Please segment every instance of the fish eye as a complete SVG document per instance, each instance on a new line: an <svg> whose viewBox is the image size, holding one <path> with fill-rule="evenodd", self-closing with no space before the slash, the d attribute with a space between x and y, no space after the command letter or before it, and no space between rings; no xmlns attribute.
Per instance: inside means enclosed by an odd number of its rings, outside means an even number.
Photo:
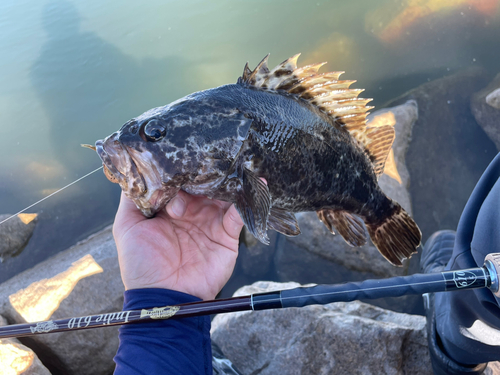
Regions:
<svg viewBox="0 0 500 375"><path fill-rule="evenodd" d="M146 124L143 129L143 132L145 136L147 141L155 142L158 141L163 138L166 134L166 130L164 126L157 120L153 119Z"/></svg>

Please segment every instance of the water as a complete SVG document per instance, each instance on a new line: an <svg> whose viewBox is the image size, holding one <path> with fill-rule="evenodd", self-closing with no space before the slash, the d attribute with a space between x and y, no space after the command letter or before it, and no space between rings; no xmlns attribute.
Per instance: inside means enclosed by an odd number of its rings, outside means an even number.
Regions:
<svg viewBox="0 0 500 375"><path fill-rule="evenodd" d="M500 71L500 23L496 1L482 2L481 8L470 2L456 0L459 5L424 17L421 10L414 12L416 21L412 24L384 32L408 3L399 1L300 1L286 0L239 2L224 0L198 1L150 1L140 5L133 1L67 1L3 0L0 4L0 169L0 213L14 213L99 166L100 162L96 154L80 147L81 143L93 143L115 131L126 121L152 107L163 105L191 92L237 81L247 60L252 68L270 51L272 66L301 51L300 64L328 61L328 70L346 70L345 79L358 79L357 87L367 88L364 97L374 97L374 105L379 105L421 84L471 66L481 66L492 75ZM0 283L75 243L112 222L119 198L119 188L106 180L102 173L98 173L30 210L39 213L39 221L31 241L23 253L0 264ZM433 1L433 9L450 2Z"/></svg>

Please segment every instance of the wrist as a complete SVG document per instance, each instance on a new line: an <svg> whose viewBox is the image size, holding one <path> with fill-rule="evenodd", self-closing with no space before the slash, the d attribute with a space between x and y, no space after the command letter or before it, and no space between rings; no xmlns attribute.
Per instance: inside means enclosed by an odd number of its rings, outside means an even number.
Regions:
<svg viewBox="0 0 500 375"><path fill-rule="evenodd" d="M143 288L129 289L124 292L124 301L123 310L133 310L137 309L159 307L169 305L173 305L198 301L202 300L201 299L193 295L186 293L169 289L161 288Z"/></svg>

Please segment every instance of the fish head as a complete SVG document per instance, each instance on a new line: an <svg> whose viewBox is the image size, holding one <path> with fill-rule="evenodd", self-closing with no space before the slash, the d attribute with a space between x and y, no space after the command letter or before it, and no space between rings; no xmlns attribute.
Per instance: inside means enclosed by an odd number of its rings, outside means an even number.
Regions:
<svg viewBox="0 0 500 375"><path fill-rule="evenodd" d="M150 217L160 210L181 190L194 194L199 194L211 197L229 173L234 160L246 136L251 121L239 112L233 109L222 108L192 99L188 97L166 106L150 110L124 124L121 129L104 139L96 141L96 150L103 163L105 176L112 182L118 183L127 197L131 198L146 217Z"/></svg>
<svg viewBox="0 0 500 375"><path fill-rule="evenodd" d="M152 153L145 140L135 139L138 134L139 128L135 121L130 121L118 131L113 133L104 139L96 142L96 150L103 163L104 174L112 183L118 183L126 196L131 199L146 217L151 217L162 208L171 199L177 194L179 187L172 186L164 176L159 167L160 158ZM158 122L152 122L151 127L159 126ZM151 135L158 135L157 128Z"/></svg>
<svg viewBox="0 0 500 375"><path fill-rule="evenodd" d="M102 140L96 142L96 150L103 163L104 173L110 182L118 183L127 197L133 200L136 205L146 217L152 217L172 199L189 179L189 172L173 159L170 154L173 150L166 138L169 124L161 116L155 115L147 116L143 114L139 118L133 119L124 124L121 129Z"/></svg>

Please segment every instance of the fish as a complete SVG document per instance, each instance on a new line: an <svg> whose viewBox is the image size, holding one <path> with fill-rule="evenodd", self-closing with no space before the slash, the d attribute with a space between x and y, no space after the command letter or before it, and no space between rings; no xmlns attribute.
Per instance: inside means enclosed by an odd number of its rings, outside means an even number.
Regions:
<svg viewBox="0 0 500 375"><path fill-rule="evenodd" d="M331 233L338 232L350 246L363 246L367 241L366 230L379 252L393 265L399 266L415 252L421 241L421 233L416 223L400 205L386 196L377 183L395 138L394 128L389 125L370 127L366 118L371 100L357 97L364 90L348 88L355 80L339 80L342 71L319 73L322 63L297 67L298 53L272 69L268 67L268 54L252 71L246 63L242 74L235 83L193 93L164 106L151 109L125 123L118 131L95 143L95 148L103 164L105 176L112 182L118 183L126 196L131 199L146 217L152 217L181 191L233 203L249 232L264 244L269 244L268 230L274 230L288 236L300 235L300 229L295 213L313 210Z"/></svg>

